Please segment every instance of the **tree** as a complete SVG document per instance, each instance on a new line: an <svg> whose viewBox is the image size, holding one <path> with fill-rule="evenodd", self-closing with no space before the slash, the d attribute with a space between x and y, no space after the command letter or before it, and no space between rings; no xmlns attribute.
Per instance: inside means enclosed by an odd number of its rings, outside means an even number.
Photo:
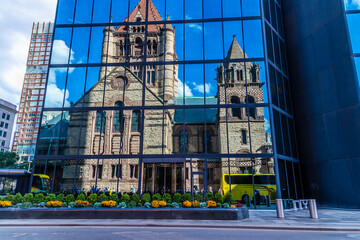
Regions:
<svg viewBox="0 0 360 240"><path fill-rule="evenodd" d="M17 153L13 152L3 152L1 153L0 154L0 168L3 168L15 165L19 160L19 157Z"/></svg>

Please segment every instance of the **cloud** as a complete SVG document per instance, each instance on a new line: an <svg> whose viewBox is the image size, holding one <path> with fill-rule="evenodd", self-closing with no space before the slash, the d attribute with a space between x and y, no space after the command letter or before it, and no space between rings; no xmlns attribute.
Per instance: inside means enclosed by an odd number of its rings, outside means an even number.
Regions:
<svg viewBox="0 0 360 240"><path fill-rule="evenodd" d="M193 89L194 89L199 92L203 94L204 94L204 89L205 91L205 93L208 94L210 93L212 87L210 83L205 83L205 87L205 89L203 84L201 84L199 85L194 82L192 83L194 87Z"/></svg>
<svg viewBox="0 0 360 240"><path fill-rule="evenodd" d="M360 0L344 0L346 6L349 6L354 5L358 7L360 7Z"/></svg>
<svg viewBox="0 0 360 240"><path fill-rule="evenodd" d="M54 20L56 4L57 0L1 0L0 15L0 69L0 98L8 101L14 104L19 104L22 85L26 68L27 54L30 42L31 31L33 22L53 22Z"/></svg>
<svg viewBox="0 0 360 240"><path fill-rule="evenodd" d="M203 29L201 25L196 23L189 23L191 24L187 24L187 26L197 32L202 32L202 28Z"/></svg>
<svg viewBox="0 0 360 240"><path fill-rule="evenodd" d="M54 40L53 43L53 49L51 61L52 64L68 64L69 52L70 51L70 64L74 59L74 53L72 49L71 51L70 49L63 40Z"/></svg>
<svg viewBox="0 0 360 240"><path fill-rule="evenodd" d="M268 118L265 118L265 122L264 127L265 125L265 130L266 132L270 132L271 131L270 126L270 122Z"/></svg>
<svg viewBox="0 0 360 240"><path fill-rule="evenodd" d="M178 80L178 91L179 97L184 97L184 85L182 81L180 80ZM188 85L186 83L185 85L185 96L188 97L192 97L193 95L192 91Z"/></svg>
<svg viewBox="0 0 360 240"><path fill-rule="evenodd" d="M69 90L59 89L57 85L53 83L47 85L46 100L46 107L60 107L62 106L64 93L65 93L65 108L66 107L70 106L70 104L66 99L68 99L69 95Z"/></svg>

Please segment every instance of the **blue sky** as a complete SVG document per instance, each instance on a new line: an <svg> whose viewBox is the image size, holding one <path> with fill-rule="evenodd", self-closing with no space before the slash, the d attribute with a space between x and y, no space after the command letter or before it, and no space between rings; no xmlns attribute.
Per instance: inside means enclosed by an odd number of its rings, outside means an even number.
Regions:
<svg viewBox="0 0 360 240"><path fill-rule="evenodd" d="M20 94L26 68L26 61L30 40L32 25L34 21L46 22L50 21L54 21L54 17L56 5L56 0L1 0L0 15L0 97L14 104L18 104L20 99Z"/></svg>

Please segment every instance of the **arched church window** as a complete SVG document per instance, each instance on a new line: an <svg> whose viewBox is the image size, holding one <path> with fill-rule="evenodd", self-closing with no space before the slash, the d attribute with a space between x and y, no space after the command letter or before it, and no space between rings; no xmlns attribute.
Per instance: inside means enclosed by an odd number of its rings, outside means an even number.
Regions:
<svg viewBox="0 0 360 240"><path fill-rule="evenodd" d="M234 117L238 117L240 119L242 118L241 113L241 108L239 108L236 107L231 109L232 111L232 116ZM239 97L235 96L232 96L231 99L231 104L240 104L240 100Z"/></svg>
<svg viewBox="0 0 360 240"><path fill-rule="evenodd" d="M137 39L136 37L135 46L135 55L142 55L143 53L143 43L142 39L138 37Z"/></svg>
<svg viewBox="0 0 360 240"><path fill-rule="evenodd" d="M208 154L209 153L212 153L211 136L209 131L208 131L204 131L203 134L203 152L205 153L207 149ZM206 149L205 148L206 146Z"/></svg>
<svg viewBox="0 0 360 240"><path fill-rule="evenodd" d="M95 123L95 132L100 132L104 133L105 132L106 120L106 112L104 111L97 111Z"/></svg>
<svg viewBox="0 0 360 240"><path fill-rule="evenodd" d="M237 80L239 81L243 81L243 70L237 70Z"/></svg>
<svg viewBox="0 0 360 240"><path fill-rule="evenodd" d="M231 70L231 82L234 83L235 81L234 82L235 78L235 75L233 67Z"/></svg>
<svg viewBox="0 0 360 240"><path fill-rule="evenodd" d="M120 132L122 133L124 129L124 118L123 111L122 107L124 106L123 103L124 102L119 101L115 103L115 107L119 107L119 109L114 111L113 124L113 132Z"/></svg>
<svg viewBox="0 0 360 240"><path fill-rule="evenodd" d="M249 116L255 119L256 117L256 107L248 107L247 110L247 116ZM255 101L254 97L253 97L249 95L250 96L247 96L246 100L245 98L246 103L251 104L255 103Z"/></svg>
<svg viewBox="0 0 360 240"><path fill-rule="evenodd" d="M139 110L134 110L132 113L132 120L131 131L134 132L140 132L140 117L141 111Z"/></svg>
<svg viewBox="0 0 360 240"><path fill-rule="evenodd" d="M181 153L187 153L188 151L188 132L186 131L181 131L179 135L179 148Z"/></svg>
<svg viewBox="0 0 360 240"><path fill-rule="evenodd" d="M153 54L151 52L152 49L151 44L151 40L148 40L147 45L147 54L149 55Z"/></svg>
<svg viewBox="0 0 360 240"><path fill-rule="evenodd" d="M142 19L139 17L136 19L136 22L141 22Z"/></svg>

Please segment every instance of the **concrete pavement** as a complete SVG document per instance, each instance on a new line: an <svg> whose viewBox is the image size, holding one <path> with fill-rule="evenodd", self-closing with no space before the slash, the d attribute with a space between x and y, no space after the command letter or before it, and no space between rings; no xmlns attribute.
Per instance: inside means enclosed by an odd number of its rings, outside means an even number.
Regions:
<svg viewBox="0 0 360 240"><path fill-rule="evenodd" d="M353 231L360 232L360 210L354 210L318 209L319 219L309 219L309 210L300 210L296 211L290 210L285 210L285 219L277 219L275 210L250 210L250 218L242 220L236 221L202 220L126 220L104 219L58 219L54 220L48 219L33 219L11 220L6 220L0 219L0 227L21 226L29 226L39 227L43 226L52 227L56 227L60 226L65 227L76 226L80 227L87 226L120 227L166 227L175 228L179 227L192 228L222 228L245 229L255 229L272 230L276 229L281 230L296 230L319 231Z"/></svg>

